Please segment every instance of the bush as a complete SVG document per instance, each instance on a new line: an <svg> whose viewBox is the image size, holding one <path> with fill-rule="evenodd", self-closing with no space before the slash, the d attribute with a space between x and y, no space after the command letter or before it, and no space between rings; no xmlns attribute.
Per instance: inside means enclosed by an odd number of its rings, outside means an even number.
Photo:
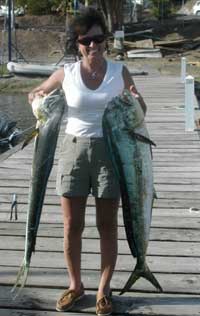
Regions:
<svg viewBox="0 0 200 316"><path fill-rule="evenodd" d="M26 7L26 10L29 14L38 15L50 14L52 10L53 7L57 7L61 2L60 0L16 0L15 3L16 6L21 6Z"/></svg>
<svg viewBox="0 0 200 316"><path fill-rule="evenodd" d="M172 12L172 1L168 0L151 0L153 7L153 9L152 10L154 15L160 20L164 19L168 17L169 17Z"/></svg>

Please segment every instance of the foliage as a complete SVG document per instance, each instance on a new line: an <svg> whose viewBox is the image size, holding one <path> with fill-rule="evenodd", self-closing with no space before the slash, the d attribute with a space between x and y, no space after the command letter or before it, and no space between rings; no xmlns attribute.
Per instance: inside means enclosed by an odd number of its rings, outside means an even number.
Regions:
<svg viewBox="0 0 200 316"><path fill-rule="evenodd" d="M172 1L170 0L151 0L152 6L153 6L152 10L154 15L160 20L164 19L168 17L169 17L172 12Z"/></svg>
<svg viewBox="0 0 200 316"><path fill-rule="evenodd" d="M73 6L74 0L69 1L71 0L15 0L15 6L21 6L26 7L27 12L30 14L36 15L49 14L57 8L62 9L66 9L64 8ZM82 4L86 4L88 5L93 4L94 0L82 0L78 1Z"/></svg>
<svg viewBox="0 0 200 316"><path fill-rule="evenodd" d="M34 15L38 15L49 14L52 12L52 8L57 7L59 6L62 1L58 0L16 0L15 3L16 6L22 6L26 8L27 12Z"/></svg>
<svg viewBox="0 0 200 316"><path fill-rule="evenodd" d="M79 0L80 3L86 5L96 4L100 7L103 12L108 24L109 31L113 31L115 28L120 29L123 24L123 0ZM62 11L65 11L65 9L70 7L75 2L72 0L40 0L15 0L15 6L22 6L26 8L26 12L33 15L38 15L49 14L53 12L57 8Z"/></svg>
<svg viewBox="0 0 200 316"><path fill-rule="evenodd" d="M109 32L112 32L117 29L119 30L122 28L123 22L123 8L124 0L99 0L98 3L98 4L102 10L107 21L108 28Z"/></svg>

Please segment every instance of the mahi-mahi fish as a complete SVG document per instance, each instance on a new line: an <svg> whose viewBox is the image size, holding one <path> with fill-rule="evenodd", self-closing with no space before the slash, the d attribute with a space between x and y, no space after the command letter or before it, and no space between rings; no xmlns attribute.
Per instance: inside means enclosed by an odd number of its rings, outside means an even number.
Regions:
<svg viewBox="0 0 200 316"><path fill-rule="evenodd" d="M150 139L144 120L144 114L138 101L127 89L122 94L112 99L108 104L104 112L102 123L104 139L119 182L121 195L124 223L127 239L131 253L136 259L136 265L127 282L119 294L122 294L129 290L136 280L142 277L150 281L158 290L162 292L162 288L148 267L146 260L146 255L149 239L154 193L152 164L151 149L151 145L155 145Z"/></svg>
<svg viewBox="0 0 200 316"><path fill-rule="evenodd" d="M64 112L65 102L63 93L59 90L55 90L45 97L36 97L33 102L32 106L34 115L36 116L37 120L35 136L34 150L30 183L26 227L25 246L24 257L14 286L12 290L13 292L18 285L23 288L27 280L32 254L35 250L36 240L45 194L47 183L53 164L59 130L60 130L61 119Z"/></svg>

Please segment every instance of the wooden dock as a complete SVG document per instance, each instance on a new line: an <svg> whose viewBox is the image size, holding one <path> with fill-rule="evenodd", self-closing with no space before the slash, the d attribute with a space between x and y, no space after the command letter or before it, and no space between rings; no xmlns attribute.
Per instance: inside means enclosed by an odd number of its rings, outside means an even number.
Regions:
<svg viewBox="0 0 200 316"><path fill-rule="evenodd" d="M136 85L148 104L148 113L146 119L151 137L156 142L157 147L153 149L155 184L158 197L154 205L151 232L147 260L150 268L163 287L164 293L157 293L150 283L142 279L137 281L130 291L122 296L118 295L128 278L135 264L126 242L121 209L119 213L119 251L116 269L112 282L114 298L114 314L120 315L193 316L200 316L200 147L199 136L197 132L185 132L184 121L184 88L177 77L143 76L135 78ZM30 272L26 287L17 299L13 300L10 292L23 257L25 228L30 173L33 145L31 144L22 151L19 151L4 161L0 163L0 316L52 316L65 315L55 311L56 300L67 286L68 281L63 254L63 232L62 217L58 198L55 191L55 180L57 160L57 153L54 167L49 181L37 241L36 252L33 256ZM95 299L99 278L100 260L98 235L95 225L95 210L93 197L89 197L87 206L86 225L83 237L82 270L83 280L86 290L86 298L76 305L70 314L76 316L87 316L95 314ZM18 220L10 220L10 208L13 194L17 194L18 204Z"/></svg>

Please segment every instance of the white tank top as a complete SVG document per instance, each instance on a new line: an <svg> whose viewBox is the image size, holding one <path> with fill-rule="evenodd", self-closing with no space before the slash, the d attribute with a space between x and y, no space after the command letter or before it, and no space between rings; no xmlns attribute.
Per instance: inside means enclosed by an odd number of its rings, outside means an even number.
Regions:
<svg viewBox="0 0 200 316"><path fill-rule="evenodd" d="M81 62L79 61L72 64L64 64L64 71L65 74L62 87L65 93L68 107L68 118L65 132L76 136L89 137L102 137L102 118L104 110L108 102L123 91L124 87L124 81L122 75L123 64L107 61L107 68L105 76L102 82L98 88L94 90L89 89L84 83L81 76L80 67Z"/></svg>

